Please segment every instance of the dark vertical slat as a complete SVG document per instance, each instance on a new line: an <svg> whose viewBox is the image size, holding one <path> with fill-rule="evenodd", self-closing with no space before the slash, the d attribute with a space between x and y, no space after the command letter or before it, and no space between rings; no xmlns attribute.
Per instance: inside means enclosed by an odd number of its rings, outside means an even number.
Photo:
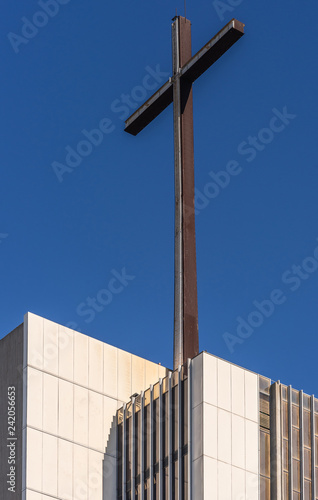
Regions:
<svg viewBox="0 0 318 500"><path fill-rule="evenodd" d="M299 398L300 420L300 426L299 424L300 430L300 483L300 491L301 489L300 496L301 500L304 500L304 437L303 416L303 391L299 391Z"/></svg>
<svg viewBox="0 0 318 500"><path fill-rule="evenodd" d="M187 407L188 415L188 500L192 500L192 363L191 359L188 359L188 367L187 371L188 381L188 409Z"/></svg>
<svg viewBox="0 0 318 500"><path fill-rule="evenodd" d="M145 464L144 445L144 441L145 431L144 427L145 405L145 401L144 392L142 392L141 395L141 420L140 424L141 442L141 472L140 476L141 492L141 500L144 500L145 493L144 492L144 478Z"/></svg>
<svg viewBox="0 0 318 500"><path fill-rule="evenodd" d="M165 421L163 411L163 387L162 378L159 381L159 413L158 411L159 417L159 473L159 500L163 500L164 496L164 486L163 479L164 471L163 462L164 458L163 453L163 426Z"/></svg>
<svg viewBox="0 0 318 500"><path fill-rule="evenodd" d="M293 493L293 457L292 436L292 386L288 386L288 421L289 443L289 498L292 499Z"/></svg>
<svg viewBox="0 0 318 500"><path fill-rule="evenodd" d="M175 410L178 411L178 500L182 500L183 475L182 474L182 449L183 445L182 440L183 427L182 422L182 414L183 410L182 397L182 370L181 365L178 370L178 409Z"/></svg>
<svg viewBox="0 0 318 500"><path fill-rule="evenodd" d="M122 465L123 463L122 470L122 496L123 500L126 500L127 496L126 489L126 480L127 482L126 473L127 462L126 451L126 438L127 440L126 434L127 424L126 417L127 419L127 414L126 403L123 408L123 430L122 451Z"/></svg>
<svg viewBox="0 0 318 500"><path fill-rule="evenodd" d="M312 461L311 466L312 464L312 498L316 500L317 487L316 483L315 470L316 455L315 442L315 399L313 394L311 397L311 445L312 453L311 457Z"/></svg>
<svg viewBox="0 0 318 500"><path fill-rule="evenodd" d="M271 477L270 481L271 487L271 500L283 500L283 480L282 457L282 406L281 387L280 383L276 382L270 387L270 451Z"/></svg>
<svg viewBox="0 0 318 500"><path fill-rule="evenodd" d="M151 500L154 496L154 440L154 424L155 426L154 419L154 414L153 393L153 387L151 384L150 389L150 431L149 442L150 464L150 498Z"/></svg>
<svg viewBox="0 0 318 500"><path fill-rule="evenodd" d="M171 373L169 373L169 378L168 382L169 384L168 388L169 412L168 424L169 428L168 430L169 434L169 448L168 467L169 473L168 471L169 477L169 492L168 496L169 500L172 499L173 483L173 459L172 426L172 418L173 414L172 409L172 384Z"/></svg>

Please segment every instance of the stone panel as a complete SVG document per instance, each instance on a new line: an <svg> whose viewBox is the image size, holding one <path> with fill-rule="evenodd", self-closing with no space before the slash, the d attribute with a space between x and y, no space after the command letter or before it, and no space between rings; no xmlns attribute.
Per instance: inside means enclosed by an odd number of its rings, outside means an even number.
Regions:
<svg viewBox="0 0 318 500"><path fill-rule="evenodd" d="M231 412L231 367L230 363L228 363L222 360L218 359L218 407Z"/></svg>
<svg viewBox="0 0 318 500"><path fill-rule="evenodd" d="M88 388L88 337L80 333L74 332L74 383L81 385Z"/></svg>

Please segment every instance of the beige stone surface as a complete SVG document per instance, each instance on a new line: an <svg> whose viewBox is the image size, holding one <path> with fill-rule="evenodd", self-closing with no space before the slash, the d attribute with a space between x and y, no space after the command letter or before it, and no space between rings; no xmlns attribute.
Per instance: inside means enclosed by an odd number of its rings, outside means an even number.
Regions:
<svg viewBox="0 0 318 500"><path fill-rule="evenodd" d="M259 438L258 427L258 375L243 369L207 353L202 353L192 361L192 376L193 406L192 415L193 427L192 431L193 453L193 474L194 494L195 500L258 500L258 461ZM198 486L202 477L203 487Z"/></svg>
<svg viewBox="0 0 318 500"><path fill-rule="evenodd" d="M24 423L26 428L24 443L26 451L26 488L23 500L43 500L47 498L66 500L102 500L103 476L103 467L110 491L114 491L116 445L113 432L110 439L110 432L116 416L117 409L127 402L134 392L140 392L166 375L166 369L161 366L32 314L28 313L25 318L25 328L24 351L27 357L24 361L26 385L25 412Z"/></svg>

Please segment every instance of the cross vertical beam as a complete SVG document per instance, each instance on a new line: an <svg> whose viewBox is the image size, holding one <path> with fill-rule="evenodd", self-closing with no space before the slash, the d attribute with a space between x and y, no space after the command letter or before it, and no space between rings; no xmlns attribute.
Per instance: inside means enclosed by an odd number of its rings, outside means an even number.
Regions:
<svg viewBox="0 0 318 500"><path fill-rule="evenodd" d="M176 17L172 26L173 56L173 87L174 121L175 167L175 290L174 317L174 368L184 364L188 358L192 358L199 353L197 291L196 258L194 198L194 156L193 133L193 112L192 81L185 79L181 81L180 76L180 70L191 58L191 22L183 17Z"/></svg>
<svg viewBox="0 0 318 500"><path fill-rule="evenodd" d="M175 292L174 335L174 370L180 365L186 366L187 360L197 355L199 351L196 261L195 228L194 195L194 164L192 83L211 66L234 44L244 35L244 24L233 19L193 56L191 56L191 22L185 18L176 16L172 25L173 57L173 76L138 109L126 120L125 131L135 136L152 121L168 106L173 102L174 106L175 182Z"/></svg>

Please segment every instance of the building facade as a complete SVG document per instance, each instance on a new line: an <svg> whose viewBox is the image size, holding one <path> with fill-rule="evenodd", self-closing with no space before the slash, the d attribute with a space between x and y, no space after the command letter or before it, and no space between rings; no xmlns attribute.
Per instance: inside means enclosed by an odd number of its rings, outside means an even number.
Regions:
<svg viewBox="0 0 318 500"><path fill-rule="evenodd" d="M180 499L185 500L318 500L318 400L314 397L251 372L206 353L202 353L188 363L186 373L182 367L134 398L117 411L118 460L117 499L152 500Z"/></svg>
<svg viewBox="0 0 318 500"><path fill-rule="evenodd" d="M186 372L181 367L121 408L117 413L118 431L118 465L117 498L150 500L173 499L237 499L258 499L260 488L259 461L259 395L257 375L206 353L202 353L188 363Z"/></svg>
<svg viewBox="0 0 318 500"><path fill-rule="evenodd" d="M317 500L318 462L318 399L203 352L175 372L32 314L28 313L21 325L0 341L0 499L46 500Z"/></svg>
<svg viewBox="0 0 318 500"><path fill-rule="evenodd" d="M116 491L111 490L113 482L108 479L116 474L116 451L112 447L110 436L112 427L116 425L116 410L135 393L144 389L166 375L167 370L163 367L32 314L26 314L23 324L0 341L0 377L1 382L0 425L1 450L0 455L0 500L101 500L105 498L116 499ZM15 466L14 481L15 491L8 491L11 466ZM8 464L10 451L6 443L17 443L11 448L15 455L15 464ZM16 422L8 424L8 407ZM14 406L7 405L13 402L12 391L15 395ZM14 429L14 437L9 434Z"/></svg>

